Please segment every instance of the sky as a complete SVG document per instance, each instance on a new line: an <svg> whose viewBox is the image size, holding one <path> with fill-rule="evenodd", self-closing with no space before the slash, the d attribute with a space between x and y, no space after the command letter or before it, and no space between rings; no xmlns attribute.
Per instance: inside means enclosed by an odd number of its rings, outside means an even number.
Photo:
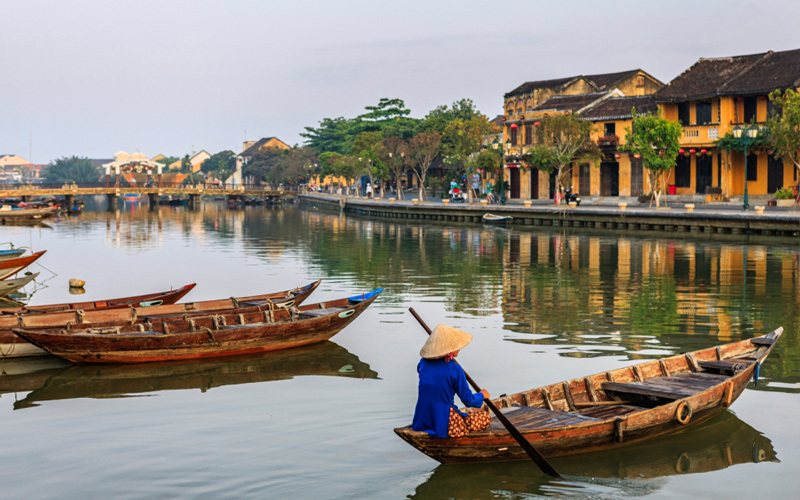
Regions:
<svg viewBox="0 0 800 500"><path fill-rule="evenodd" d="M17 154L37 164L68 156L111 158L118 151L181 156L195 152L242 151L242 141L274 136L291 145L302 144L304 127L316 127L323 118L355 117L384 97L402 99L413 117L422 118L435 107L468 98L490 118L502 113L503 95L526 81L642 69L666 84L702 57L721 57L800 48L800 4L797 0L657 1L474 1L250 0L101 0L0 0L0 154Z"/></svg>

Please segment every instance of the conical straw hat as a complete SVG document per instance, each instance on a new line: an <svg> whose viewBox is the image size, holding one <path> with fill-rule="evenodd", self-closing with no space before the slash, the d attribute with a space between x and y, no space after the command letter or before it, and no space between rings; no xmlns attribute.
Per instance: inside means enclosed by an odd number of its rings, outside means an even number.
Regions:
<svg viewBox="0 0 800 500"><path fill-rule="evenodd" d="M421 357L427 359L433 359L443 357L450 353L461 349L467 346L472 340L472 335L447 325L438 324L423 346L420 352Z"/></svg>

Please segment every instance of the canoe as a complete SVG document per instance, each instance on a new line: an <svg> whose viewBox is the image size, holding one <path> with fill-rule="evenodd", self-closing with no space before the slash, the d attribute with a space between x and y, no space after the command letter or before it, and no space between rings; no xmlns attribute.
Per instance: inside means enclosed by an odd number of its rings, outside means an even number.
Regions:
<svg viewBox="0 0 800 500"><path fill-rule="evenodd" d="M4 223L8 221L25 220L39 220L51 217L56 216L61 208L57 205L51 207L33 208L13 208L9 210L0 210L0 223Z"/></svg>
<svg viewBox="0 0 800 500"><path fill-rule="evenodd" d="M59 371L51 372L34 387L25 386L28 393L24 398L13 401L15 410L37 406L47 401L87 398L97 399L120 398L141 394L153 394L164 391L199 389L204 393L211 389L224 386L285 380L301 376L320 376L376 379L379 375L369 365L333 341L324 341L317 344L269 353L260 353L230 357L141 364L112 364L102 365L74 364L53 356L38 359L56 360L62 364ZM0 376L0 391L11 382L3 384L5 376Z"/></svg>
<svg viewBox="0 0 800 500"><path fill-rule="evenodd" d="M13 258L19 257L26 252L26 248L18 248L16 249L10 249L0 250L0 260L5 260Z"/></svg>
<svg viewBox="0 0 800 500"><path fill-rule="evenodd" d="M121 327L88 329L76 331L39 331L16 329L12 330L29 342L55 355L77 363L135 363L207 358L271 351L306 345L328 340L358 317L383 290L379 289L367 294L314 304L249 313L224 313L193 318L167 318Z"/></svg>
<svg viewBox="0 0 800 500"><path fill-rule="evenodd" d="M487 213L483 215L482 219L484 223L491 224L505 225L511 223L514 217L508 216L501 216Z"/></svg>
<svg viewBox="0 0 800 500"><path fill-rule="evenodd" d="M322 282L319 280L302 287L259 295L229 298L187 303L156 305L141 307L132 306L124 308L78 310L68 310L37 314L21 312L10 314L0 315L0 359L9 358L47 355L47 352L29 343L13 333L11 329L16 327L38 329L66 329L96 327L109 327L134 324L177 316L186 317L228 311L246 312L266 310L278 307L290 307L300 305Z"/></svg>
<svg viewBox="0 0 800 500"><path fill-rule="evenodd" d="M8 259L4 260L0 260L0 280L4 279L24 269L43 255L47 251L45 250L27 256Z"/></svg>
<svg viewBox="0 0 800 500"><path fill-rule="evenodd" d="M531 444L545 457L575 454L606 450L680 431L708 420L726 410L744 390L748 382L757 376L760 366L772 350L784 328L779 328L767 335L664 358L498 398L493 401ZM490 462L528 459L527 455L496 418L485 431L471 433L459 438L435 438L424 432L413 431L410 426L394 429L401 438L427 455L443 463Z"/></svg>
<svg viewBox="0 0 800 500"><path fill-rule="evenodd" d="M111 309L153 306L167 304L174 304L192 290L197 285L193 283L174 290L164 291L141 295L111 299L92 301L42 305L14 307L0 309L0 314L35 313L46 313L73 310Z"/></svg>
<svg viewBox="0 0 800 500"><path fill-rule="evenodd" d="M38 277L39 273L32 273L34 274L29 274L23 277L9 280L4 280L0 281L0 297L3 297L23 287L33 280Z"/></svg>

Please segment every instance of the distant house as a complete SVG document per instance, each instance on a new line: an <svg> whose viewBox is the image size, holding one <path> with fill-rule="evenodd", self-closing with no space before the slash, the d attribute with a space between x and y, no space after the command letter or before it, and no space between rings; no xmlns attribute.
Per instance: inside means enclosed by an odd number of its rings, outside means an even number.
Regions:
<svg viewBox="0 0 800 500"><path fill-rule="evenodd" d="M38 165L29 163L26 159L14 154L0 154L0 183L11 183L36 180L40 177L40 170L45 165Z"/></svg>
<svg viewBox="0 0 800 500"><path fill-rule="evenodd" d="M243 151L236 156L236 171L226 181L226 183L233 184L242 184L242 167L247 164L256 153L262 150L270 148L287 149L291 147L276 137L267 137L256 141L245 141L243 144Z"/></svg>
<svg viewBox="0 0 800 500"><path fill-rule="evenodd" d="M201 170L201 164L212 156L204 150L199 151L201 152L195 153L189 157L190 171L191 173L195 173ZM168 167L168 171L180 171L183 159L181 158L171 163ZM151 160L153 161L158 161L158 159L165 159L164 155L158 155Z"/></svg>

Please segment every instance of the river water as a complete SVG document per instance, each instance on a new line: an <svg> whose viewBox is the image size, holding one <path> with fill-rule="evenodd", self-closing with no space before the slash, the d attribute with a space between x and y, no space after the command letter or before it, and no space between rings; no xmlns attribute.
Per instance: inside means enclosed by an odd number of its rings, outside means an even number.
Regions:
<svg viewBox="0 0 800 500"><path fill-rule="evenodd" d="M574 498L720 498L793 497L800 482L800 432L796 429L800 407L800 252L794 241L715 240L705 236L667 234L664 238L577 228L527 227L508 229L429 221L383 221L293 207L228 210L221 202L205 201L198 211L166 206L157 211L130 202L115 213L102 212L100 199L79 216L57 219L42 227L0 226L0 241L48 251L31 270L41 272L36 285L25 288L31 305L69 301L68 279L86 280L84 300L132 295L198 283L185 301L273 292L323 279L309 304L385 287L380 299L330 342L298 349L237 358L131 366L76 366L51 358L0 361L1 498L96 498L135 499L174 498L314 498L515 499L551 496ZM441 465L402 442L391 430L410 423L416 396L416 365L425 334L407 310L411 305L432 327L441 321L475 334L458 360L494 397L660 357L758 335L783 325L785 333L762 369L758 385L751 384L731 410L705 424L676 435L612 451L552 459L556 470L579 479L552 480L529 462L482 465Z"/></svg>

